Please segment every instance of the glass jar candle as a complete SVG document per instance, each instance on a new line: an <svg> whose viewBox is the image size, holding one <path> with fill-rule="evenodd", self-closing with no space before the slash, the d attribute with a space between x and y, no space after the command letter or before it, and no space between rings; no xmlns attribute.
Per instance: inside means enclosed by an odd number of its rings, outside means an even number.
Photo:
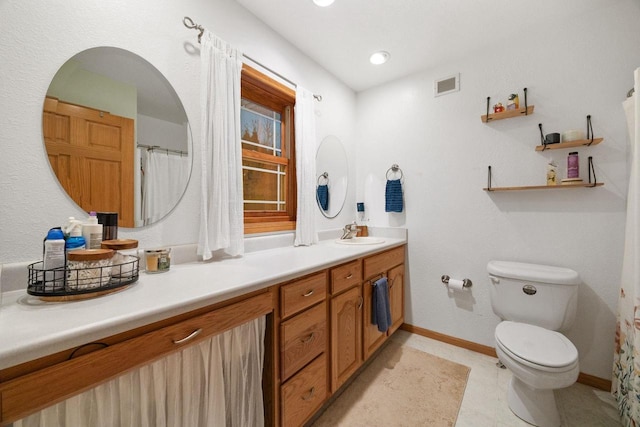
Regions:
<svg viewBox="0 0 640 427"><path fill-rule="evenodd" d="M159 273L168 271L170 268L170 248L168 249L162 249L146 250L145 255L146 269L147 273Z"/></svg>

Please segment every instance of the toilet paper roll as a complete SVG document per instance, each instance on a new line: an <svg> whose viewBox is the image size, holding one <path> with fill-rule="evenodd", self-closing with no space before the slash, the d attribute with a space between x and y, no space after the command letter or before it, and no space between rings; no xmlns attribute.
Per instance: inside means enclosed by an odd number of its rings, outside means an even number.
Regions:
<svg viewBox="0 0 640 427"><path fill-rule="evenodd" d="M464 282L463 280L455 279L449 279L448 284L448 288L455 291L463 291L464 289Z"/></svg>

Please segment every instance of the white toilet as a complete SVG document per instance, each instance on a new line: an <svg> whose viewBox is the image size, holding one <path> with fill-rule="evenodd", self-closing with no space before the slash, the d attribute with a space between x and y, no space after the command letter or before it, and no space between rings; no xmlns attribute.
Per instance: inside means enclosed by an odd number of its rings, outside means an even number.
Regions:
<svg viewBox="0 0 640 427"><path fill-rule="evenodd" d="M557 331L568 329L573 322L576 314L579 277L575 271L565 268L506 261L490 261L486 267L492 284L490 294L493 311L503 320L495 329L496 351L499 359L513 374L508 391L508 406L518 417L531 424L542 427L559 427L561 423L556 404L553 390L570 386L577 380L579 374L578 353L574 345L563 335Z"/></svg>

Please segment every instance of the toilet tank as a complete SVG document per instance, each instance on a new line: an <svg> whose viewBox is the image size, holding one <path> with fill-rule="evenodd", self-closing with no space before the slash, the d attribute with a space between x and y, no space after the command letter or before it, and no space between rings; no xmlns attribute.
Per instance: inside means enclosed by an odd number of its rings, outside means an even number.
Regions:
<svg viewBox="0 0 640 427"><path fill-rule="evenodd" d="M504 320L509 320L531 324L557 331L568 329L574 321L577 308L577 293L580 280L577 272L567 268L517 262L493 260L488 263L487 268L491 284L490 293L491 302L494 313Z"/></svg>

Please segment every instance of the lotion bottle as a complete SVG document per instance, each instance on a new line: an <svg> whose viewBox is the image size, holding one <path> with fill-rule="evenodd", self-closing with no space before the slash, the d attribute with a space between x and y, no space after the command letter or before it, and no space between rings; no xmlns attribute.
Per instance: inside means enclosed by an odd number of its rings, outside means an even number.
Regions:
<svg viewBox="0 0 640 427"><path fill-rule="evenodd" d="M45 286L54 286L52 287L64 286L65 273L64 268L66 263L64 234L60 228L51 228L44 241L43 256L43 268L45 272L44 276Z"/></svg>
<svg viewBox="0 0 640 427"><path fill-rule="evenodd" d="M82 234L85 240L86 249L100 249L102 240L103 229L103 225L98 223L97 215L95 211L91 211L89 217L86 222L82 224Z"/></svg>

